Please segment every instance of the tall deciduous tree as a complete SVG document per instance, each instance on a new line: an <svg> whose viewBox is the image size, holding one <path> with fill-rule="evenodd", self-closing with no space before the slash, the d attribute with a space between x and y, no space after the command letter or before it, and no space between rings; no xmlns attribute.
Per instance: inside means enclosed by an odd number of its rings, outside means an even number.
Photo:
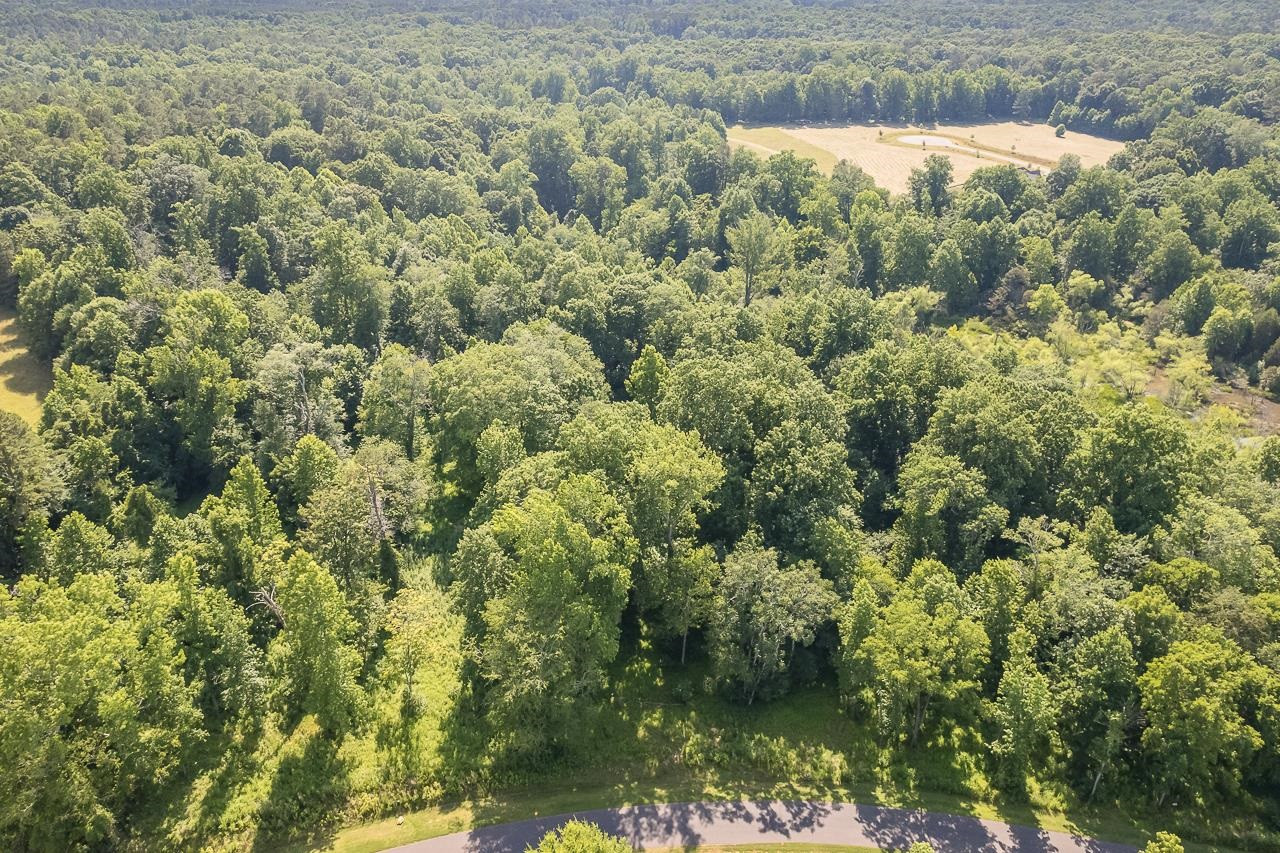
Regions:
<svg viewBox="0 0 1280 853"><path fill-rule="evenodd" d="M1027 777L1043 767L1052 745L1052 732L1056 715L1048 677L1038 669L1031 656L1032 636L1024 629L1017 629L1009 640L1010 654L1000 681L994 708L994 719L999 727L1000 735L992 745L1004 783L1015 794L1025 794Z"/></svg>
<svg viewBox="0 0 1280 853"><path fill-rule="evenodd" d="M387 318L388 298L385 270L373 264L357 233L342 225L332 224L322 229L315 239L316 265L310 278L305 284L305 291L315 320L333 343L349 343L368 351L378 343Z"/></svg>
<svg viewBox="0 0 1280 853"><path fill-rule="evenodd" d="M730 248L730 257L735 266L741 270L744 278L744 306L751 305L758 276L768 268L774 244L774 226L765 213L756 212L749 215L728 230L726 235Z"/></svg>
<svg viewBox="0 0 1280 853"><path fill-rule="evenodd" d="M424 430L425 410L430 378L428 363L399 344L392 344L385 349L370 371L361 402L358 429L363 436L382 438L399 444L410 461L414 460L419 452L420 436Z"/></svg>
<svg viewBox="0 0 1280 853"><path fill-rule="evenodd" d="M716 590L709 629L713 669L719 682L740 692L748 704L775 688L785 675L795 646L813 643L817 628L830 617L837 600L832 586L811 562L782 566L775 550L763 548L757 537L750 536L739 543L726 560Z"/></svg>
<svg viewBox="0 0 1280 853"><path fill-rule="evenodd" d="M57 509L65 495L65 486L56 462L40 439L16 414L0 411L0 575L6 578L15 577L22 561L23 538L38 533L53 511Z"/></svg>
<svg viewBox="0 0 1280 853"><path fill-rule="evenodd" d="M1243 714L1243 704L1263 677L1256 663L1242 653L1238 647L1207 630L1187 639L1173 643L1167 654L1153 661L1138 680L1147 725L1142 735L1142 749L1151 763L1155 784L1152 794L1159 805L1171 795L1185 795L1203 803L1238 796L1247 764L1264 743L1261 735Z"/></svg>
<svg viewBox="0 0 1280 853"><path fill-rule="evenodd" d="M0 589L0 643L5 649L0 664L0 780L7 793L0 801L0 835L25 849L63 849L118 846L124 839L125 822L178 771L187 749L200 739L202 718L194 700L199 686L184 680L184 656L175 636L176 589L167 583L141 585L125 601L110 575L85 573L64 586L25 577L12 590Z"/></svg>
<svg viewBox="0 0 1280 853"><path fill-rule="evenodd" d="M357 679L361 655L350 643L356 627L337 584L330 572L304 552L299 551L285 563L276 582L276 600L282 613L283 626L268 648L268 658L276 683L276 701L288 716L313 713L324 730L332 735L342 735L355 724L363 708L364 696Z"/></svg>
<svg viewBox="0 0 1280 853"><path fill-rule="evenodd" d="M463 603L472 603L481 675L486 684L485 702L495 746L513 758L536 758L562 745L584 724L603 685L607 666L619 652L619 620L627 599L636 545L621 508L597 477L575 475L560 485L554 493L535 489L519 503L501 507L489 522L466 533L460 545L454 570Z"/></svg>
<svg viewBox="0 0 1280 853"><path fill-rule="evenodd" d="M974 713L981 673L989 651L989 641L981 626L967 616L968 603L950 571L936 561L926 560L916 563L906 584L883 609L875 609L869 588L863 585L842 625L842 684L852 705L869 711L886 741L915 745L931 718L970 719Z"/></svg>

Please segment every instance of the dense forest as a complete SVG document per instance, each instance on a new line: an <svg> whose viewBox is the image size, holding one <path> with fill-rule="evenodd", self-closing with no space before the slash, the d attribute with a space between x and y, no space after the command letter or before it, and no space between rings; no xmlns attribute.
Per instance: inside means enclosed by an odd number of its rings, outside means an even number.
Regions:
<svg viewBox="0 0 1280 853"><path fill-rule="evenodd" d="M1118 808L1187 837L1280 851L1280 436L1280 416L1247 422L1222 399L1274 400L1280 378L1280 5L1233 0L812 2L278 3L4 3L0 20L0 309L15 311L25 346L53 371L38 424L0 411L0 846L11 850L258 848L337 824L583 774L782 779L823 790L944 791L972 801L1071 812ZM727 123L799 120L850 122L1026 120L1127 141L1105 167L1068 156L1045 174L990 164L958 184L947 157L933 156L898 196L846 161L826 175L804 157L729 149Z"/></svg>

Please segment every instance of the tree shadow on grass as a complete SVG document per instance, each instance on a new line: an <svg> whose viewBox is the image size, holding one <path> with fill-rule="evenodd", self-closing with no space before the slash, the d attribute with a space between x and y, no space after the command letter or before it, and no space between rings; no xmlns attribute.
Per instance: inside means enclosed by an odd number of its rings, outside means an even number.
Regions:
<svg viewBox="0 0 1280 853"><path fill-rule="evenodd" d="M249 774L254 763L253 755L260 738L260 732L256 732L242 744L232 743L229 737L219 737L209 750L210 754L219 754L221 759L216 766L207 769L211 776L208 788L200 801L196 815L195 832L198 838L210 838L216 836L220 828L219 822L238 792L240 785Z"/></svg>
<svg viewBox="0 0 1280 853"><path fill-rule="evenodd" d="M279 849L284 842L312 847L325 846L333 841L337 827L332 817L347 799L350 789L349 775L352 768L351 762L338 754L339 740L318 731L310 736L302 750L288 754L281 761L273 778L270 791L258 809L259 829L254 838L252 848L256 853Z"/></svg>
<svg viewBox="0 0 1280 853"><path fill-rule="evenodd" d="M14 405L38 405L52 386L52 371L48 366L29 351L17 331L15 314L7 309L0 309L0 404Z"/></svg>

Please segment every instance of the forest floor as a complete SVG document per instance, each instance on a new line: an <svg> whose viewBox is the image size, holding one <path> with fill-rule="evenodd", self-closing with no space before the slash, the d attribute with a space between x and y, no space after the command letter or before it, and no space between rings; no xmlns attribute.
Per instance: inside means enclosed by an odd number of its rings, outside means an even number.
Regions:
<svg viewBox="0 0 1280 853"><path fill-rule="evenodd" d="M1125 147L1123 142L1071 131L1059 139L1050 125L1009 121L966 125L952 124L922 128L906 125L867 125L793 124L770 126L734 126L727 129L730 146L751 148L764 156L789 149L801 156L813 158L821 171L829 173L838 160L848 160L871 175L878 185L895 192L905 192L911 170L920 167L930 154L943 154L953 161L955 181L962 182L981 166L1008 163L1034 169L1048 169L1067 153L1078 154L1084 167L1100 164Z"/></svg>
<svg viewBox="0 0 1280 853"><path fill-rule="evenodd" d="M33 426L39 420L41 401L51 386L52 379L49 369L30 353L20 340L14 311L0 307L0 411L8 411L17 414Z"/></svg>

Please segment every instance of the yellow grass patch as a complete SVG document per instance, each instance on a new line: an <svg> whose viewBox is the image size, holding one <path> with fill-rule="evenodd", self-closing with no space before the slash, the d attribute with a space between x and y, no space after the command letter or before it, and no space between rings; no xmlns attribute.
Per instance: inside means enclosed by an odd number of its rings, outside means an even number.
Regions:
<svg viewBox="0 0 1280 853"><path fill-rule="evenodd" d="M41 401L51 385L52 376L49 369L31 354L19 338L15 315L10 309L0 309L0 411L8 411L17 414L33 426L39 420Z"/></svg>
<svg viewBox="0 0 1280 853"><path fill-rule="evenodd" d="M943 154L953 161L956 182L964 181L980 166L1009 163L1044 171L1065 154L1075 153L1085 166L1101 164L1124 147L1124 143L1072 131L1058 139L1052 126L1009 121L969 125L938 125L931 127L872 125L800 125L749 127L738 125L727 129L730 146L751 148L764 156L786 149L816 160L820 170L829 173L836 162L845 159L865 170L881 186L893 192L906 192L910 171L921 166L930 154Z"/></svg>

